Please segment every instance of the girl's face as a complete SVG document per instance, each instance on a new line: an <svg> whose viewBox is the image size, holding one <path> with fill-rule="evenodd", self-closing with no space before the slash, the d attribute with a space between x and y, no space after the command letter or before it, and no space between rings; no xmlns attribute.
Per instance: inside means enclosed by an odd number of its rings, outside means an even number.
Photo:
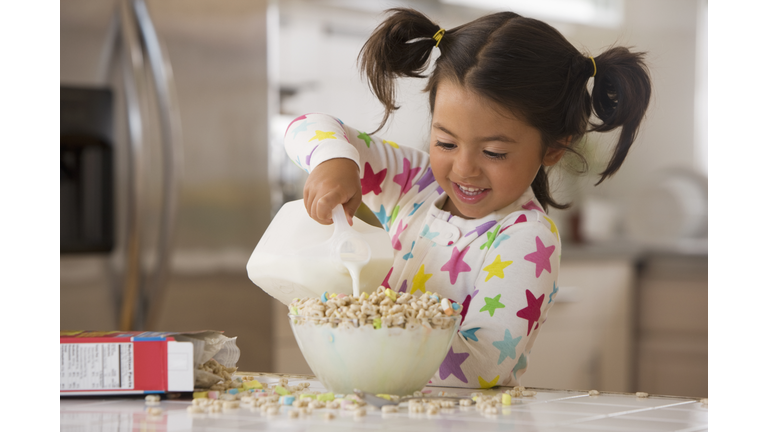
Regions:
<svg viewBox="0 0 768 432"><path fill-rule="evenodd" d="M442 210L467 219L481 218L516 201L532 183L541 165L548 166L558 162L564 151L552 149L542 152L543 146L539 131L500 107L494 102L483 98L448 80L443 80L438 86L435 99L430 136L430 153L431 165L436 181L449 196Z"/></svg>

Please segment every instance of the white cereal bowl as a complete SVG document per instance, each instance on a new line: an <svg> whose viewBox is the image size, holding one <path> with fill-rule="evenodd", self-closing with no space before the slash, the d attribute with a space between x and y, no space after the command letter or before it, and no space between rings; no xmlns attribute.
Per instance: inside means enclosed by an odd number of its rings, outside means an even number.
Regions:
<svg viewBox="0 0 768 432"><path fill-rule="evenodd" d="M350 394L356 389L375 394L409 395L423 388L438 370L448 351L459 324L459 315L441 318L447 322L442 326L411 324L404 327L383 327L375 329L371 323L360 325L357 319L335 318L312 318L294 315L289 315L291 326L302 353L313 373L327 389L337 394Z"/></svg>

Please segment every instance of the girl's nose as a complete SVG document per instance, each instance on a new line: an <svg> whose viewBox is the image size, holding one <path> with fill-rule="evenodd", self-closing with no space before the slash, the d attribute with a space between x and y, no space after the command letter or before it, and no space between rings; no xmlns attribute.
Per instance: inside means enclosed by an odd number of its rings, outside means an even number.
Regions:
<svg viewBox="0 0 768 432"><path fill-rule="evenodd" d="M467 152L459 152L454 161L453 166L453 170L460 178L467 179L475 177L479 174L480 169L473 156Z"/></svg>

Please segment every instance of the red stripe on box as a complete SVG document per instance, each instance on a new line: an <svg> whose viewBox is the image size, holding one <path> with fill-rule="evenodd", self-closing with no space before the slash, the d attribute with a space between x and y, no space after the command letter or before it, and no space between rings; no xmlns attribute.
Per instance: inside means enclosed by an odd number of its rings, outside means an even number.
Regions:
<svg viewBox="0 0 768 432"><path fill-rule="evenodd" d="M134 344L134 390L156 390L165 391L168 389L167 376L167 341L136 341Z"/></svg>

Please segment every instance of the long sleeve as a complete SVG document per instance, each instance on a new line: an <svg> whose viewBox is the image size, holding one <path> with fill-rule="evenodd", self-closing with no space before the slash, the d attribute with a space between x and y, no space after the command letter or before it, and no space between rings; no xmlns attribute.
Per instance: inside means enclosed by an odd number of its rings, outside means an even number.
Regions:
<svg viewBox="0 0 768 432"><path fill-rule="evenodd" d="M355 161L360 170L363 201L375 214L386 230L389 231L401 210L400 204L408 200L434 182L434 178L431 174L428 154L420 150L370 135L345 124L340 120L327 114L306 114L295 119L288 127L284 140L285 149L292 161L308 173L323 162L335 158L347 158Z"/></svg>

